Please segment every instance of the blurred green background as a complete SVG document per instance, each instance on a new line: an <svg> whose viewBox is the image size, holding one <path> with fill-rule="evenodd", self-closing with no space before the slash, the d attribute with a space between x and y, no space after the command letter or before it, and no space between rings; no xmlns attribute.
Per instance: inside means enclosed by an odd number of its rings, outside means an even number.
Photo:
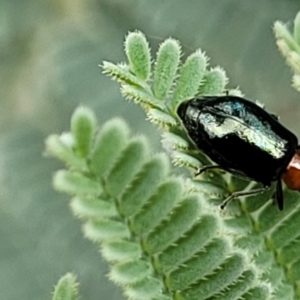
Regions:
<svg viewBox="0 0 300 300"><path fill-rule="evenodd" d="M145 133L153 142L153 148L156 152L160 148L158 131L144 120L145 116L136 105L124 101L119 92L118 85L102 74L98 66L103 60L118 62L124 60L123 45L124 37L129 30L140 29L146 34L155 52L162 40L170 36L180 39L186 55L201 47L208 55L212 66L220 65L225 69L230 79L229 87L239 86L246 96L266 104L268 110L280 115L282 121L300 137L300 96L290 86L291 74L276 48L272 27L275 20L291 22L300 8L299 0L263 0L257 1L223 0L138 0L0 0L0 95L1 99L0 120L0 185L0 299L28 299L33 300L50 299L53 286L62 275L71 270L78 274L82 299L97 299L110 300L123 299L122 292L106 279L107 265L101 259L96 245L82 237L79 221L74 219L68 208L68 197L52 190L51 181L53 172L62 166L53 159L43 157L44 139L50 134L68 130L70 116L75 107L81 103L92 107L102 122L114 116L121 116L129 122L135 133Z"/></svg>

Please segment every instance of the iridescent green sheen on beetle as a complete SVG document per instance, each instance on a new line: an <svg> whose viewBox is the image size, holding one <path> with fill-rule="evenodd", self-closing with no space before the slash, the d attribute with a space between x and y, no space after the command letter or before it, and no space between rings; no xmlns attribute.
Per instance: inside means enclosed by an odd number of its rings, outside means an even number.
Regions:
<svg viewBox="0 0 300 300"><path fill-rule="evenodd" d="M272 182L277 182L276 191L276 198L279 209L283 210L283 198L281 178L290 189L300 190L300 152L297 137L280 123L274 115L270 114L253 102L239 97L228 95L224 96L206 96L185 101L180 104L177 111L182 122L191 139L216 165L205 166L199 170L198 175L209 169L222 169L235 175L262 183L262 188L232 193L221 205L222 210L230 200L237 197L251 195L262 192L270 188Z"/></svg>

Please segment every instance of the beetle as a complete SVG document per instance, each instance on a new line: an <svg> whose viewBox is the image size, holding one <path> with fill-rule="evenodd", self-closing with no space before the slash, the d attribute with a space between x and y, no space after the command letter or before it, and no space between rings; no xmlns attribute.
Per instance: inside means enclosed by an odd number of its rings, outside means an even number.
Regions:
<svg viewBox="0 0 300 300"><path fill-rule="evenodd" d="M300 150L297 137L280 123L277 117L269 113L260 106L249 100L228 94L223 96L205 96L184 101L177 107L177 113L190 138L194 142L198 149L202 150L215 164L201 167L196 175L212 169L220 169L240 177L255 181L262 184L262 188L235 192L223 201L219 208L224 209L231 200L238 197L258 194L270 188L272 182L276 182L275 198L279 209L283 210L284 202L282 188L282 179L287 187L293 190L300 190Z"/></svg>

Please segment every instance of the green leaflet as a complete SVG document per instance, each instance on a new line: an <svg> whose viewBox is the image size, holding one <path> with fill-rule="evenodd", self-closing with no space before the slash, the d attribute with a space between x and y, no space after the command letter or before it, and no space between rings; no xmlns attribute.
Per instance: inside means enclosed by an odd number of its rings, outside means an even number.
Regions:
<svg viewBox="0 0 300 300"><path fill-rule="evenodd" d="M102 200L96 197L91 198L85 197L74 197L71 201L70 205L72 210L74 214L75 215L82 218L96 218L94 219L101 218L117 216L118 213L114 204L108 201Z"/></svg>
<svg viewBox="0 0 300 300"><path fill-rule="evenodd" d="M104 61L102 66L103 72L104 74L108 74L109 75L117 81L123 84L124 83L140 87L142 87L145 85L143 80L135 76L131 73L130 72L127 66L123 64L121 65L115 65L109 62Z"/></svg>
<svg viewBox="0 0 300 300"><path fill-rule="evenodd" d="M157 226L146 238L143 243L144 248L147 253L154 254L160 252L165 249L181 237L181 235L188 231L191 227L196 221L199 215L200 211L200 203L196 196L191 196L184 199L172 212L168 219Z"/></svg>
<svg viewBox="0 0 300 300"><path fill-rule="evenodd" d="M189 260L170 273L170 274L167 278L167 284L170 289L175 291L178 290L184 290L188 293L195 293L193 289L198 289L198 284L193 286L193 285L201 280L201 278L205 279L208 274L213 274L213 271L218 269L221 263L225 260L228 255L230 245L226 239L218 239L213 241L205 247L198 253ZM189 286L192 289L188 289Z"/></svg>
<svg viewBox="0 0 300 300"><path fill-rule="evenodd" d="M128 239L130 236L130 232L124 223L122 222L117 221L113 220L104 220L92 221L92 220L85 223L84 228L84 230L85 236L94 241L106 241L122 239Z"/></svg>
<svg viewBox="0 0 300 300"><path fill-rule="evenodd" d="M96 129L96 121L94 113L88 109L84 107L78 107L73 114L71 121L71 131L74 138L74 148L79 157L85 157L89 154L92 143Z"/></svg>
<svg viewBox="0 0 300 300"><path fill-rule="evenodd" d="M83 171L87 170L87 167L85 159L76 155L73 150L74 141L72 136L69 134L62 134L61 136L55 135L50 135L45 142L46 148L47 153L51 154L51 155L56 157L63 161L67 166L79 171Z"/></svg>
<svg viewBox="0 0 300 300"><path fill-rule="evenodd" d="M123 194L120 199L119 205L119 209L121 213L127 217L137 212L140 208L156 190L160 182L166 177L168 170L168 165L166 165L166 158L161 155L159 156L153 157L150 161L145 164L142 170L137 174L135 179L132 184Z"/></svg>
<svg viewBox="0 0 300 300"><path fill-rule="evenodd" d="M149 46L147 41L145 37L142 33L137 31L138 32L133 32L129 33L126 39L125 44L125 49L129 62L130 67L132 71L136 76L142 80L146 80L150 77L151 63L151 58Z"/></svg>
<svg viewBox="0 0 300 300"><path fill-rule="evenodd" d="M141 235L147 233L155 228L171 211L175 205L182 193L182 184L180 180L173 179L165 182L160 185L156 190L155 194L147 201L141 210L136 213L131 220L131 228L136 234Z"/></svg>
<svg viewBox="0 0 300 300"><path fill-rule="evenodd" d="M178 80L175 87L172 102L172 108L175 109L180 102L193 97L197 94L197 91L201 83L201 81L204 75L205 67L206 69L207 60L206 56L199 50L189 56L186 61L181 68Z"/></svg>
<svg viewBox="0 0 300 300"><path fill-rule="evenodd" d="M166 39L160 46L157 55L155 66L154 76L153 89L155 96L159 99L164 99L168 94L170 90L176 75L177 70L180 60L181 51L180 44L176 40L172 39Z"/></svg>
<svg viewBox="0 0 300 300"><path fill-rule="evenodd" d="M107 183L106 187L112 195L116 197L120 197L122 192L127 186L141 168L144 161L146 157L146 152L148 147L147 143L145 139L136 139L131 142L124 150L121 155L118 159L107 178Z"/></svg>
<svg viewBox="0 0 300 300"><path fill-rule="evenodd" d="M299 18L300 20L300 14L298 13L295 18L293 31L291 34L287 25L279 21L275 22L274 27L274 33L276 38L276 42L279 49L281 53L285 58L287 63L291 68L294 74L292 80L292 86L298 91L300 91L299 77L300 65L300 23Z"/></svg>
<svg viewBox="0 0 300 300"><path fill-rule="evenodd" d="M59 170L55 175L53 180L53 184L56 189L67 193L73 195L81 195L96 196L101 193L102 189L100 185L95 180L85 177L82 173L63 170Z"/></svg>
<svg viewBox="0 0 300 300"><path fill-rule="evenodd" d="M129 134L129 130L126 123L120 119L114 119L104 124L101 130L96 137L91 153L90 161L91 163L91 168L96 175L100 178L105 177L114 165L115 161L119 156L125 146L125 143L128 138Z"/></svg>
<svg viewBox="0 0 300 300"><path fill-rule="evenodd" d="M149 278L140 281L129 286L125 290L125 295L130 299L143 299L147 300L158 299L172 299L163 294L162 296L161 291L163 287L162 282L162 281L156 278L152 277L147 277Z"/></svg>
<svg viewBox="0 0 300 300"><path fill-rule="evenodd" d="M201 95L222 95L224 92L225 87L228 81L228 79L225 74L224 70L219 67L216 67L205 73L201 84L199 88L198 93Z"/></svg>
<svg viewBox="0 0 300 300"><path fill-rule="evenodd" d="M110 241L106 241L102 243L101 248L101 252L104 258L108 261L115 262L119 262L136 259L137 257L141 257L142 253L142 249L138 243L120 239L118 240Z"/></svg>
<svg viewBox="0 0 300 300"><path fill-rule="evenodd" d="M75 300L79 299L78 294L78 284L76 280L76 276L72 273L68 273L62 277L57 284L54 291L53 295L52 300Z"/></svg>
<svg viewBox="0 0 300 300"><path fill-rule="evenodd" d="M109 276L112 280L121 285L128 284L133 284L139 282L143 280L147 277L151 275L152 271L152 268L150 263L140 259L135 259L137 260L130 260L118 263L113 265L109 274Z"/></svg>
<svg viewBox="0 0 300 300"><path fill-rule="evenodd" d="M277 259L280 264L285 265L290 264L295 261L298 261L300 257L300 242L299 238L297 239L296 239L284 246L280 248L277 252Z"/></svg>
<svg viewBox="0 0 300 300"><path fill-rule="evenodd" d="M127 84L124 84L121 89L121 92L125 99L131 99L138 103L146 105L150 107L156 107L160 109L163 109L163 103L162 103L149 92L150 93L145 92L142 88L135 86L131 86Z"/></svg>
<svg viewBox="0 0 300 300"><path fill-rule="evenodd" d="M246 271L240 276L241 278L228 287L228 289L224 292L219 295L216 296L211 298L211 300L215 300L220 299L224 300L237 299L247 293L249 289L249 283L254 281L256 276L255 271L251 270L247 270L249 271Z"/></svg>
<svg viewBox="0 0 300 300"><path fill-rule="evenodd" d="M199 251L199 249L204 249L208 243L212 241L215 238L218 227L217 220L214 216L204 215L200 219L191 229L186 236L181 237L177 242L177 247L171 246L169 247L157 257L156 261L157 269L162 273L166 273L178 267L182 263L186 261L187 256L191 257Z"/></svg>
<svg viewBox="0 0 300 300"><path fill-rule="evenodd" d="M244 257L239 254L235 254L227 259L221 266L218 271L213 274L208 276L206 280L201 281L193 288L178 293L177 299L187 299L191 300L195 299L208 299L216 293L220 292L223 288L239 278L238 277L242 274L244 263ZM213 277L214 280L210 281Z"/></svg>

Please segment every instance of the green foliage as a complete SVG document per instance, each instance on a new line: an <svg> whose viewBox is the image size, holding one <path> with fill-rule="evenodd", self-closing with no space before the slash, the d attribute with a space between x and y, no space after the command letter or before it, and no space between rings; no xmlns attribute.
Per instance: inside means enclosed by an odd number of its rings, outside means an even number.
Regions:
<svg viewBox="0 0 300 300"><path fill-rule="evenodd" d="M46 142L47 152L65 161L69 170L59 170L54 177L54 186L58 189L72 195L71 206L73 213L84 221L83 229L85 236L93 241L101 244L101 253L110 264L109 278L124 289L124 294L131 299L194 299L200 290L205 294L216 297L230 285L240 295L246 294L256 281L263 286L257 275L261 271L257 269L246 288L243 273L253 266L234 244L220 216L210 209L205 199L187 189L182 178L170 177L169 163L167 157L163 154L150 155L148 141L143 137L130 137L127 125L121 119L114 119L104 124L98 132L92 128L98 128L92 113L89 109L81 107L75 111L71 123L72 132L58 136L50 136ZM74 167L69 163L73 161L59 154L62 146L71 157L81 157L85 152L84 171L78 172L76 159ZM82 139L80 131L91 133L88 138ZM66 134L72 142L66 143L63 138ZM77 151L86 148L87 152ZM77 138L81 142L75 142Z"/></svg>
<svg viewBox="0 0 300 300"><path fill-rule="evenodd" d="M52 300L77 300L78 298L78 284L76 280L76 276L71 273L67 273L69 274L64 275L59 281L56 286L53 295Z"/></svg>
<svg viewBox="0 0 300 300"><path fill-rule="evenodd" d="M163 47L167 44L170 49L170 57L179 52L178 42L167 40L160 47L154 73L154 83L149 78L148 85L142 92L152 97L159 96L149 105L143 105L147 102L135 98L131 99L141 103L150 121L161 126L163 132L163 143L169 151L174 163L182 166L186 166L192 169L196 169L203 164L209 163L199 152L195 151L195 146L191 143L182 129L174 111L176 105L186 98L201 95L208 95L223 94L228 80L224 71L219 67L206 70L207 64L207 58L199 51L195 51L179 69L179 77L174 76L173 72L178 68L178 62L176 58L172 68L167 58L165 63L171 71L169 78L166 74L161 73L161 81L167 78L165 83L160 83L165 87L162 93L158 93L155 81L158 70L157 65L163 65L161 53ZM245 271L242 267L237 275L246 274L248 279L260 274L268 281L274 284L273 288L275 291L271 299L280 299L279 295L285 290L289 282L294 283L292 276L288 277L275 272L280 264L276 260L276 252L284 253L279 248L293 245L292 241L300 235L296 219L298 218L296 202L300 200L298 194L285 190L285 199L288 204L284 212L279 212L271 203L272 189L260 195L244 199L239 203L232 203L228 209L229 213L235 214L235 217L223 216L226 227L225 231L232 232L234 236L228 236L229 245L239 245L242 237L246 240L239 247L248 251L249 256L256 254L253 258L260 270L253 271L245 260ZM201 201L202 205L210 198L212 203L218 203L230 192L246 188L248 183L235 177L225 180L220 174L211 172L207 174L203 174L202 179L191 180L187 186L188 190L198 193L204 197ZM180 269L171 271L165 282L170 290L184 289L192 283L188 280L196 280L201 285L196 273L205 273L197 269L195 260L190 265L187 258L184 263L186 267L185 272L192 272L189 276L184 273L183 277L177 277L178 282L172 289L173 274L182 274ZM161 272L166 271L174 262L169 248L156 259L157 270ZM261 282L251 293L265 297L272 289L271 285ZM250 290L242 296L241 290L235 291L236 286L231 286L228 290L238 297L247 298L246 294L251 295ZM193 292L176 293L178 299L193 298ZM258 243L255 251L252 251L253 244L252 242L253 236L265 242L266 248L263 243ZM225 256L231 256L234 249L223 246L223 252ZM181 240L177 240L175 249L181 249L186 244ZM159 246L158 250L164 249L163 241L156 232ZM157 247L146 245L146 250L150 253L155 253ZM127 89L128 79L121 81L122 85L121 90ZM213 251L206 254L214 262L218 261L213 255ZM229 94L242 95L239 90L229 90ZM115 75L106 65L104 69L104 73ZM197 62L189 69L189 62L197 57ZM199 268L204 268L205 262L202 256ZM217 255L222 259L221 251L216 251ZM221 287L220 295L226 295ZM162 103L158 106L154 104L160 100ZM161 231L165 230L166 225L162 225ZM194 295L201 295L198 290ZM185 286L184 279L189 282ZM215 278L211 274L208 278ZM224 278L231 278L227 274ZM171 85L170 78L174 79ZM222 217L218 216L219 223ZM166 261L170 258L171 264ZM136 88L130 84L131 89ZM191 271L196 267L196 272ZM168 238L172 238L168 232ZM188 247L192 254L192 248ZM232 280L236 282L233 275ZM173 48L168 43L173 44ZM168 51L167 46L164 51ZM194 71L198 67L198 72ZM161 99L164 94L165 99ZM142 89L140 84L139 91ZM278 274L277 278L274 274Z"/></svg>
<svg viewBox="0 0 300 300"><path fill-rule="evenodd" d="M225 73L223 69L216 67L206 72L203 78L203 84L200 85L198 92L203 95L216 95L224 93L224 89L228 81L228 80Z"/></svg>
<svg viewBox="0 0 300 300"><path fill-rule="evenodd" d="M191 98L196 94L199 87L202 79L204 75L204 71L206 67L207 62L207 58L201 51L197 51L189 56L186 60L184 64L181 66L178 79L175 87L172 102L172 107L175 111L177 105L182 101Z"/></svg>
<svg viewBox="0 0 300 300"><path fill-rule="evenodd" d="M80 115L76 110L71 123L71 133L67 135L72 142L66 142L63 136L51 136L46 143L48 152L65 162L69 170L58 172L53 179L56 188L75 196L71 202L72 212L84 220L83 233L90 239L101 244L101 253L110 265L109 278L122 287L128 299L174 299L178 300L207 299L284 299L298 299L300 292L297 284L300 276L298 271L300 227L298 223L300 207L298 193L285 191L286 209L279 213L272 204L270 192L231 203L223 215L214 206L221 202L225 195L248 186L247 182L216 172L208 172L199 178L185 181L181 178L171 177L167 157L161 154L152 157L149 153L149 145L144 137L130 137L127 125L121 120L115 119L103 125L97 134L93 114L86 108L81 108ZM129 63L116 65L108 62L103 63L103 71L121 84L121 91L125 97L139 103L153 123L158 124L163 132L164 144L177 165L188 166L192 171L209 162L190 141L181 126L175 112L178 104L187 98L202 95L223 94L227 83L225 72L219 67L207 70L207 57L199 50L189 56L184 63L180 64L180 44L171 38L160 45L153 73L149 47L144 35L139 32L129 33L125 42L125 50ZM285 43L284 49L297 50L297 44L281 24L277 23L275 29L283 32L280 37ZM239 90L228 90L233 94L239 94Z"/></svg>
<svg viewBox="0 0 300 300"><path fill-rule="evenodd" d="M151 59L150 50L146 39L142 33L138 32L131 32L127 37L125 43L125 47L127 56L129 60L131 70L136 76L142 80L146 80L150 77L151 63Z"/></svg>
<svg viewBox="0 0 300 300"><path fill-rule="evenodd" d="M167 95L172 85L175 78L180 60L181 51L179 43L173 39L168 39L161 44L157 54L157 57L155 65L154 76L153 89L155 97L159 99L164 99Z"/></svg>
<svg viewBox="0 0 300 300"><path fill-rule="evenodd" d="M292 34L289 30L288 26L279 21L275 22L274 27L274 31L276 38L277 45L280 51L286 60L287 64L291 67L294 74L292 80L293 86L296 90L300 91L300 74L299 76L300 68L300 11L296 16L294 22L294 26Z"/></svg>
<svg viewBox="0 0 300 300"><path fill-rule="evenodd" d="M92 143L92 139L93 139L96 128L95 129L96 121L93 112L87 110L83 107L78 107L74 113L72 117L71 124L71 131L74 138L74 148L79 157L85 157L89 154Z"/></svg>

